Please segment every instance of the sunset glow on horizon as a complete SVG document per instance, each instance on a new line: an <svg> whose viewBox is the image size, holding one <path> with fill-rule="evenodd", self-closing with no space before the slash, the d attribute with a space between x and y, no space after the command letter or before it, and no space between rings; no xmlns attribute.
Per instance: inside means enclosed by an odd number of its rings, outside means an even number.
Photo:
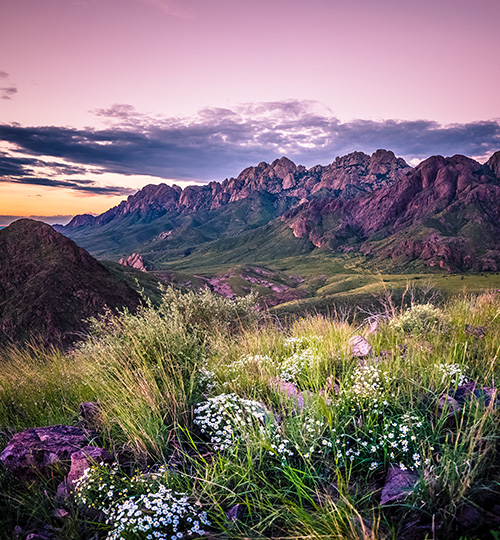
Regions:
<svg viewBox="0 0 500 540"><path fill-rule="evenodd" d="M371 152L384 147L413 163L430 155L462 153L483 160L500 148L500 65L499 2L492 0L423 0L419 3L391 0L312 0L308 2L296 0L51 0L5 0L0 8L2 22L0 70L0 226L17 216L69 216L79 213L101 213L147 183L176 183L181 186L236 176L244 167L286 156L306 166L330 163L338 156L355 150Z"/></svg>

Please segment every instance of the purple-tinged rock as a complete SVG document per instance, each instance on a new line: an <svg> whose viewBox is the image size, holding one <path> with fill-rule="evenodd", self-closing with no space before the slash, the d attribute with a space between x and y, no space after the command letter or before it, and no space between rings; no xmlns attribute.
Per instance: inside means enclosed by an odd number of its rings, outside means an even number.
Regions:
<svg viewBox="0 0 500 540"><path fill-rule="evenodd" d="M74 483L82 477L86 469L87 469L93 465L103 463L109 465L113 462L113 457L107 450L99 447L89 446L85 446L85 447L71 455L71 467L67 477L59 485L57 491L57 501L64 501L74 489Z"/></svg>
<svg viewBox="0 0 500 540"><path fill-rule="evenodd" d="M42 475L47 474L55 467L64 467L73 454L88 444L88 434L83 430L77 427L62 425L51 426L27 429L14 435L7 446L0 455L0 461L5 469L12 474L23 480L30 480Z"/></svg>
<svg viewBox="0 0 500 540"><path fill-rule="evenodd" d="M380 504L383 506L389 504L399 501L404 498L412 492L419 477L414 472L407 470L403 470L398 467L391 467L388 472L382 492Z"/></svg>
<svg viewBox="0 0 500 540"><path fill-rule="evenodd" d="M371 356L373 350L371 345L366 341L366 339L359 335L355 335L349 339L350 352L352 356L360 357L361 358Z"/></svg>

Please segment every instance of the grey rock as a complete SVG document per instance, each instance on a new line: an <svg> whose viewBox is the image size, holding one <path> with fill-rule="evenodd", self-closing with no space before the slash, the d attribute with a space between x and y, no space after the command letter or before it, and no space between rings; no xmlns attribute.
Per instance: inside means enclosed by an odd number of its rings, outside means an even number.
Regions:
<svg viewBox="0 0 500 540"><path fill-rule="evenodd" d="M98 430L102 425L102 412L100 403L96 402L82 402L79 406L79 415L83 420L87 428L93 430Z"/></svg>
<svg viewBox="0 0 500 540"><path fill-rule="evenodd" d="M461 409L460 405L457 400L452 397L448 395L444 395L440 397L438 404L437 417L441 418L445 413L446 417L450 417L454 416L459 413Z"/></svg>
<svg viewBox="0 0 500 540"><path fill-rule="evenodd" d="M465 326L465 332L477 338L478 339L482 339L486 334L486 328L483 326L474 326L467 324Z"/></svg>

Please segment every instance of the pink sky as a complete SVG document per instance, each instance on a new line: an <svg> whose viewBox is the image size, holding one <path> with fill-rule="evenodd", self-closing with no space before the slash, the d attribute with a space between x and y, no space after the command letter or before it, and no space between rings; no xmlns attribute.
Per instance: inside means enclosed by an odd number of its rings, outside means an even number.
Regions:
<svg viewBox="0 0 500 540"><path fill-rule="evenodd" d="M109 125L109 117L97 116L94 111L122 103L135 108L151 127L154 119L192 126L201 120L193 117L203 108L235 110L247 103L241 122L252 112L248 104L307 100L339 122L403 120L430 120L442 125L480 122L500 119L500 31L500 2L496 0L306 0L3 0L0 9L0 97L0 123L18 123L21 127L48 126L101 129ZM102 211L123 198L123 194L83 194L58 186L13 185L5 171L0 189L0 214L14 215ZM169 174L139 169L123 173L92 161L95 169L84 174L99 185L135 188L163 178L184 182L208 179L197 171L167 169ZM0 148L8 156L36 155L17 142L3 138ZM37 150L36 156L89 167L89 163L44 149L44 156ZM213 179L221 179L218 174L238 175L241 159L226 170L214 166ZM286 149L279 145L263 150L263 157ZM120 124L122 129L135 130L129 120ZM319 155L318 159L332 161L336 155ZM420 154L408 150L407 159ZM248 164L252 164L256 152L248 156ZM32 172L44 176L43 167ZM59 173L53 178L68 178Z"/></svg>

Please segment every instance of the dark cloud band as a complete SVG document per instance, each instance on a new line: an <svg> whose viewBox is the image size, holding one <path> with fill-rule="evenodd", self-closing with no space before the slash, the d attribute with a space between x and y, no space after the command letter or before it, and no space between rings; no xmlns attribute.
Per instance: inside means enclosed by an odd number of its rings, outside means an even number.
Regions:
<svg viewBox="0 0 500 540"><path fill-rule="evenodd" d="M289 100L291 101L251 104L231 109L211 108L203 109L193 118L170 118L142 115L129 105L118 105L94 112L109 123L106 129L79 129L52 126L38 127L25 127L18 125L0 125L0 140L16 145L20 151L33 156L51 156L82 166L98 167L107 172L129 175L149 175L165 178L211 180L233 175L244 167L264 160L269 161L283 155L307 166L330 163L337 156L356 150L372 152L379 148L387 148L408 160L416 158L421 159L433 154L451 155L461 153L472 157L485 156L500 149L500 123L494 120L444 126L432 121L376 121L357 120L343 123L313 102Z"/></svg>

